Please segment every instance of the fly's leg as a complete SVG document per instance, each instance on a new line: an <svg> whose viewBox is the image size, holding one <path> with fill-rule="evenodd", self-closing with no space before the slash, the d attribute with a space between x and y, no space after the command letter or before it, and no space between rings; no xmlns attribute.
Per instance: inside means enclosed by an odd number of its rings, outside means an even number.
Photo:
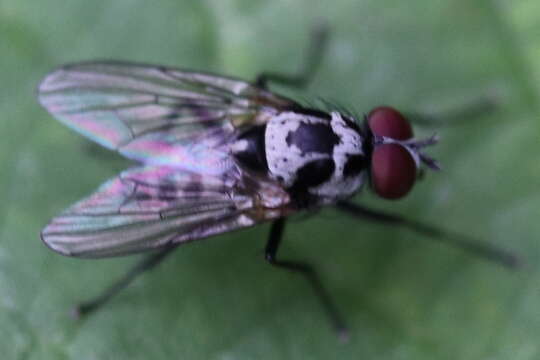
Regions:
<svg viewBox="0 0 540 360"><path fill-rule="evenodd" d="M313 29L311 36L309 48L307 49L302 70L296 74L283 74L270 72L266 72L258 75L255 81L256 86L263 88L267 88L269 82L274 82L293 87L301 88L306 86L310 81L318 68L325 52L328 40L329 31L326 24L320 24Z"/></svg>
<svg viewBox="0 0 540 360"><path fill-rule="evenodd" d="M475 119L483 117L487 114L493 113L497 108L499 104L499 99L495 96L491 96L488 95L476 98L468 102L442 112L434 113L410 112L406 112L404 113L409 121L416 125L428 128L435 128L466 125L466 124L470 123L471 119Z"/></svg>
<svg viewBox="0 0 540 360"><path fill-rule="evenodd" d="M79 317L84 316L99 309L113 297L126 287L137 277L143 273L153 268L163 261L176 247L177 245L165 248L153 254L148 255L138 262L123 276L97 296L90 300L78 304L73 310L74 317Z"/></svg>
<svg viewBox="0 0 540 360"><path fill-rule="evenodd" d="M285 218L280 218L272 224L265 251L265 258L270 264L297 273L302 274L308 281L312 287L321 304L328 315L341 340L346 341L348 338L348 330L331 297L321 281L317 271L312 265L306 263L280 260L276 258L277 252L280 245L285 224Z"/></svg>
<svg viewBox="0 0 540 360"><path fill-rule="evenodd" d="M393 225L403 227L429 237L434 240L440 241L452 246L459 248L471 254L492 262L502 265L509 268L516 268L520 266L519 258L514 254L504 249L498 248L485 243L481 243L470 237L438 228L418 221L407 219L399 215L371 209L362 206L351 202L341 202L337 204L337 208L353 216Z"/></svg>

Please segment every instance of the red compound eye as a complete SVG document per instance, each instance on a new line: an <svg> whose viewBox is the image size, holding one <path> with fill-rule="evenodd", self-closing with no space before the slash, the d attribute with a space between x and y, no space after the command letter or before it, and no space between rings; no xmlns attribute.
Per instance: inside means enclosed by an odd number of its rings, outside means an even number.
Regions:
<svg viewBox="0 0 540 360"><path fill-rule="evenodd" d="M411 189L414 184L416 177L416 165L414 160L410 153L402 146L398 144L393 143L380 145L375 148L372 155L371 170L372 183L375 191L379 196L389 199L397 199L406 195Z"/></svg>
<svg viewBox="0 0 540 360"><path fill-rule="evenodd" d="M374 109L368 114L368 123L371 130L376 135L388 137L398 140L406 140L413 137L413 132L409 123L401 113L390 107L382 106Z"/></svg>

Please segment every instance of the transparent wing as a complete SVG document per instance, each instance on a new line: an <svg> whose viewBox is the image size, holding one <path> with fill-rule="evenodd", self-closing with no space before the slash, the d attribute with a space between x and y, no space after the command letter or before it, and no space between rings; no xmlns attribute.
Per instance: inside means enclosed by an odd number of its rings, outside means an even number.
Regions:
<svg viewBox="0 0 540 360"><path fill-rule="evenodd" d="M277 187L255 187L232 173L225 176L203 175L179 170L174 167L159 166L132 169L105 183L92 195L82 200L51 221L42 232L42 239L50 248L64 255L83 257L104 257L122 255L159 248L167 245L205 238L209 236L250 226L263 221L283 216L287 211L288 195Z"/></svg>
<svg viewBox="0 0 540 360"><path fill-rule="evenodd" d="M89 62L64 66L48 74L38 88L39 101L51 114L70 127L106 147L117 151L129 158L148 164L178 165L196 172L218 170L227 160L221 147L238 127L266 122L267 117L262 109L284 109L298 106L295 102L254 86L247 82L227 77L163 67L119 62Z"/></svg>

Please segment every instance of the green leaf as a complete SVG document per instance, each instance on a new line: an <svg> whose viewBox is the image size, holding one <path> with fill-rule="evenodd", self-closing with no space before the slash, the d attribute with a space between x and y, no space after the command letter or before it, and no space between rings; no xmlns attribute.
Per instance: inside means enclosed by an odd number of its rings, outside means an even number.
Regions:
<svg viewBox="0 0 540 360"><path fill-rule="evenodd" d="M538 1L419 1L267 1L239 0L175 1L171 0L77 1L45 0L38 2L4 0L0 5L0 112L2 127L0 149L0 347L3 359L385 359L538 359L540 252L538 244L540 205L540 111L538 93L540 78L540 29ZM455 126L435 126L443 141L429 152L441 162L444 171L428 174L406 200L386 203L364 191L356 200L475 237L483 241L515 251L524 258L526 266L514 272L405 230L352 219L330 209L288 225L280 256L315 263L351 328L350 343L340 344L307 283L301 277L271 268L263 260L262 251L268 230L266 225L182 247L164 264L141 278L97 313L80 322L69 318L69 308L78 301L93 296L124 272L137 257L88 261L62 257L48 250L39 240L39 230L49 219L129 164L94 147L50 117L37 103L33 90L48 70L63 63L93 59L118 59L178 66L252 78L260 71L292 72L300 67L312 24L324 20L332 29L330 45L316 78L306 92L283 90L306 99L321 97L347 104L362 113L379 104L389 104L409 111L444 112L486 96L498 96L499 106L494 112L463 119ZM420 129L417 133L428 136L433 129Z"/></svg>

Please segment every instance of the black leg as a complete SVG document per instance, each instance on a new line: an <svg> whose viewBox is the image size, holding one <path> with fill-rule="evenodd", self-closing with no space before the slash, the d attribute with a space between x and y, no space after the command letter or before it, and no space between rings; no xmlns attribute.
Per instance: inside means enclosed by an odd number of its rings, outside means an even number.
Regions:
<svg viewBox="0 0 540 360"><path fill-rule="evenodd" d="M341 202L337 204L337 208L354 216L403 227L427 236L431 238L448 244L466 251L474 255L510 268L516 268L521 265L518 257L514 254L503 249L497 248L485 243L480 243L471 237L441 229L416 221L405 218L399 215L374 210L349 202Z"/></svg>
<svg viewBox="0 0 540 360"><path fill-rule="evenodd" d="M435 113L405 112L406 118L412 123L416 125L429 128L434 127L438 128L442 127L459 126L467 124L471 122L471 120L483 117L487 114L493 113L498 108L498 99L494 96L482 96L471 100L452 109L449 109L443 112Z"/></svg>
<svg viewBox="0 0 540 360"><path fill-rule="evenodd" d="M302 274L308 280L320 301L324 309L327 313L340 338L345 342L348 338L348 330L328 292L323 285L317 272L313 266L307 263L288 261L278 260L276 256L282 237L285 224L285 218L280 218L273 223L270 232L265 251L265 259L272 265L298 273Z"/></svg>
<svg viewBox="0 0 540 360"><path fill-rule="evenodd" d="M165 248L153 254L147 256L133 266L128 272L100 294L91 300L80 303L74 308L73 313L75 317L81 317L97 310L123 289L127 287L136 277L158 265L168 254L172 253L172 250L176 248L177 245Z"/></svg>
<svg viewBox="0 0 540 360"><path fill-rule="evenodd" d="M266 88L270 81L289 86L301 88L307 85L315 73L322 59L327 43L329 31L326 25L321 24L316 26L312 32L310 45L306 53L306 57L304 61L303 68L299 73L294 75L288 74L282 74L269 72L258 75L254 83L259 87Z"/></svg>

